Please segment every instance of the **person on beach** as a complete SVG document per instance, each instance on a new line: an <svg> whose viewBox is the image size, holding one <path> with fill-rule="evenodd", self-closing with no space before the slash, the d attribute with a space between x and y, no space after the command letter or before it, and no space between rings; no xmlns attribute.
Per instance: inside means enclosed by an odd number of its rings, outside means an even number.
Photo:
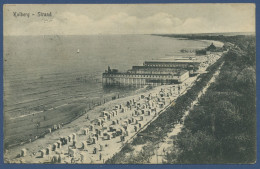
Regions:
<svg viewBox="0 0 260 169"><path fill-rule="evenodd" d="M75 162L74 158L71 158L71 164L75 163Z"/></svg>
<svg viewBox="0 0 260 169"><path fill-rule="evenodd" d="M102 159L102 154L100 152L99 157L100 162Z"/></svg>
<svg viewBox="0 0 260 169"><path fill-rule="evenodd" d="M93 154L96 154L96 147L94 147L93 152Z"/></svg>
<svg viewBox="0 0 260 169"><path fill-rule="evenodd" d="M103 151L103 147L104 146L100 145L100 151Z"/></svg>
<svg viewBox="0 0 260 169"><path fill-rule="evenodd" d="M61 156L59 154L58 159L58 163L61 163Z"/></svg>

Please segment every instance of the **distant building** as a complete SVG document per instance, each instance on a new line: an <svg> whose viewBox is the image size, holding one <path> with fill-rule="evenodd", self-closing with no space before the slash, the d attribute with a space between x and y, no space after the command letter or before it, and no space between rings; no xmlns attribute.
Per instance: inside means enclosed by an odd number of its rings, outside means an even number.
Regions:
<svg viewBox="0 0 260 169"><path fill-rule="evenodd" d="M216 51L217 48L213 43L205 49L208 51L209 51L213 52Z"/></svg>
<svg viewBox="0 0 260 169"><path fill-rule="evenodd" d="M196 50L196 55L206 55L217 52L222 52L227 49L223 46L224 47L216 47L212 42L211 45L204 49Z"/></svg>

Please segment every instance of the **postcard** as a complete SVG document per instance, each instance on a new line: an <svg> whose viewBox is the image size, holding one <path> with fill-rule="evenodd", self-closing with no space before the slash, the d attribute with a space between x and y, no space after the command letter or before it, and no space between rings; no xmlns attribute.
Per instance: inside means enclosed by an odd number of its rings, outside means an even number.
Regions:
<svg viewBox="0 0 260 169"><path fill-rule="evenodd" d="M4 148L4 163L43 164L254 164L256 160L256 38L255 23L256 19L254 3L172 3L168 4L3 4L3 52Z"/></svg>

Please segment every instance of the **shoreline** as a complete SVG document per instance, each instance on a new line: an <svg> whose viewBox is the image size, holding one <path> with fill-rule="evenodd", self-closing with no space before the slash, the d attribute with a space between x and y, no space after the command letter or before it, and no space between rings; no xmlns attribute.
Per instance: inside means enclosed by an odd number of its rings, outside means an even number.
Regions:
<svg viewBox="0 0 260 169"><path fill-rule="evenodd" d="M10 156L14 156L14 154L19 154L21 149L24 147L28 148L26 149L32 149L27 153L36 153L38 152L36 151L48 146L46 144L51 144L51 142L47 141L42 141L47 139L48 138L54 138L58 139L58 136L62 135L65 133L70 133L79 131L79 129L83 127L87 127L92 121L100 116L102 110L112 110L111 105L119 104L119 102L122 102L128 98L134 98L139 96L137 95L143 94L148 92L152 92L157 88L164 86L163 84L162 86L158 86L151 89L144 88L138 89L136 91L132 91L133 95L124 97L119 99L109 101L104 104L99 105L90 110L89 110L85 113L80 115L66 124L63 128L55 131L51 133L44 135L43 138L36 139L36 140L30 143L26 143L22 145L18 145L10 148L4 155L4 159L14 159ZM82 118L85 118L86 120L86 116L90 116L88 117L93 120L91 121L87 121ZM78 123L84 123L84 125L83 126L75 125ZM36 146L38 145L36 144L41 145L41 146ZM71 126L74 125L76 126L72 126L74 127Z"/></svg>
<svg viewBox="0 0 260 169"><path fill-rule="evenodd" d="M84 114L75 120L66 125L61 129L60 129L48 134L43 138L38 139L31 143L26 143L28 144L18 146L14 148L9 149L9 151L4 155L5 159L6 160L11 163L17 163L17 159L13 161L8 159L15 159L14 155L19 154L21 149L24 148L28 149L28 154L35 154L40 150L45 147L53 143L49 140L58 140L60 137L69 133L78 132L82 127L86 127L89 125L99 117L100 117L101 112L105 110L107 111L111 111L115 105L119 104L128 100L141 98L140 97L140 95L144 95L150 93L158 92L158 89L162 89L162 88L166 89L175 85L160 85L162 86L157 86L150 89L147 89L147 87L139 89L135 91L136 94L118 99L110 101L102 105L98 106ZM191 85L197 78L197 76L192 78L189 78L185 81L191 81L190 85L185 84L187 88L193 87ZM135 133L130 139L132 139L142 130L149 125L151 122L148 124L147 122L145 125L141 130ZM175 96L175 100L176 99L184 93L185 93L186 89L185 87L183 91L179 94ZM87 115L89 117L88 118L93 120L86 120ZM171 102L166 106L166 107L170 106ZM167 108L165 110L165 107L161 113L163 113ZM155 118L150 120L155 120L158 116ZM179 85L184 85L184 83L183 83ZM120 151L120 150L123 146L121 148L116 152ZM110 156L106 159L108 159L112 156ZM127 142L129 141L128 139Z"/></svg>
<svg viewBox="0 0 260 169"><path fill-rule="evenodd" d="M113 110L114 106L127 101L128 100L136 99L140 98L140 95L146 95L160 91L161 89L168 90L170 90L168 89L174 85L161 85L145 91L138 92L137 94L123 98L122 98L108 102L103 105L95 107L95 108L88 113L85 114L80 117L72 122L66 125L61 129L48 134L43 138L38 139L34 141L34 142L19 146L9 150L8 152L4 154L5 162L15 163L19 163L19 159L21 160L19 157L17 160L15 157L16 154L19 154L21 149L28 149L27 154L30 154L30 158L21 162L31 163L30 160L34 156L31 154L35 154L40 150L44 148L53 143L52 139L53 140L57 140L62 136L67 135L71 133L79 132L81 128L87 127L88 126L96 120L101 115L101 111L105 111L103 110L109 111ZM112 155L108 152L106 160L112 157L116 152L120 151L120 148L118 151L118 147L114 147L116 151ZM162 114L165 111L168 106L172 106L170 101L161 111ZM129 138L131 139L135 137L139 131ZM87 115L92 120L86 120ZM174 95L175 99L181 95ZM155 118L153 116L151 120L156 119L159 115ZM144 125L149 126L146 121ZM129 141L128 139L124 144ZM15 161L10 159L16 159ZM43 163L45 162L41 162L39 163ZM141 130L143 129L142 127ZM121 148L124 146L120 147Z"/></svg>
<svg viewBox="0 0 260 169"><path fill-rule="evenodd" d="M52 133L48 133L43 136L43 138L36 139L36 140L30 143L27 143L14 146L7 149L7 154L5 151L4 155L4 159L11 159L15 158L16 154L19 154L21 149L25 147L31 149L31 153L32 152L36 151L39 147L41 149L43 146L44 148L43 143L46 145L52 143L48 141L43 141L48 139L53 140L54 138L58 139L60 135L61 135L65 133L71 133L77 131L79 131L79 127L80 128L87 126L101 115L101 111L105 109L108 111L108 110L112 110L113 106L119 104L119 103L133 98L137 98L142 94L149 92L155 88L149 89L145 87L143 88L135 90L132 95L119 98L119 99L112 100L101 105L99 105L88 111L72 121L63 126L62 128L54 131ZM80 123L84 123L83 124L82 126L76 125ZM91 120L86 120L87 115ZM156 86L159 87L161 86ZM40 145L42 146L37 146Z"/></svg>
<svg viewBox="0 0 260 169"><path fill-rule="evenodd" d="M35 133L34 131L37 129L35 128L29 131L33 133L34 133L30 138L28 135L27 139L20 139L21 141L11 144L7 146L4 146L4 149L11 149L17 147L17 146L27 144L33 142L38 139L41 138L45 137L45 135L49 133L49 129L54 127L52 126L57 125L61 125L61 126L69 124L79 118L85 114L91 113L91 109L92 110L96 107L104 104L103 100L106 100L105 104L106 103L114 100L110 98L114 97L116 98L115 100L123 98L129 95L131 96L136 94L136 92L144 91L149 89L145 88L148 86L142 86L141 88L137 88L133 89L127 88L127 92L123 94L121 94L118 92L112 93L102 98L94 99L94 102L90 103L92 102L85 103L85 108L82 102L79 102L78 105L67 103L66 106L61 107L61 109L57 109L53 108L49 111L46 111L34 113L26 115L23 115L23 117L15 117L11 119L7 119L9 120L9 122L5 122L4 126L5 125L15 125L14 127L18 127L14 124L18 124L22 122L22 123L28 121L34 121L40 118L40 119L44 120L41 123L45 123L51 120L51 116L52 116L57 113L64 117L63 119L59 120L61 122L56 122L56 124L52 125L48 125L40 126L39 130L40 132ZM76 115L72 114L73 112L66 110L67 108L72 109L69 107L77 107ZM9 138L4 138L4 144L8 139ZM70 117L67 118L68 114L71 114ZM47 121L44 121L45 116ZM56 115L55 117L52 118L56 118Z"/></svg>
<svg viewBox="0 0 260 169"><path fill-rule="evenodd" d="M52 109L47 111L22 115L23 116L19 118L17 117L11 117L10 121L8 118L5 122L6 129L11 130L9 131L4 131L7 133L6 136L4 143L7 143L7 147L8 149L12 147L16 146L22 143L26 143L30 140L35 140L35 137L43 137L46 133L48 130L48 128L53 127L53 125L58 125L62 123L65 124L71 123L73 121L83 114L85 113L82 111L89 111L88 104L92 104L91 103L87 103L87 104L80 101L77 105L77 103L69 104L63 106L56 109ZM25 137L21 136L18 132L19 136L17 137L12 134L17 132L13 128L13 126L15 121L23 125L22 127L29 125L36 125L36 123L34 123L30 122L26 124L25 121L33 121L33 118L46 118L44 117L45 115L47 119L48 117L49 116L53 116L53 114L58 114L61 116L67 116L62 119L56 119L57 122L53 123L52 121L50 122L45 121L43 125L40 126L39 131L41 132L36 131L36 128L31 128L25 132ZM74 111L75 115L65 109L77 109L77 107L80 107L77 112ZM96 100L95 99L95 104L93 104L92 108L97 105L99 101L98 100L96 104ZM135 92L134 91L130 91L131 95ZM5 114L6 118L9 115ZM111 97L107 99L110 101ZM20 121L24 121L22 123L18 122ZM13 140L20 140L18 141L11 141ZM84 106L86 106L85 110L84 110ZM101 101L99 102L102 102L102 98ZM61 112L63 113L58 113ZM49 127L44 127L47 126Z"/></svg>

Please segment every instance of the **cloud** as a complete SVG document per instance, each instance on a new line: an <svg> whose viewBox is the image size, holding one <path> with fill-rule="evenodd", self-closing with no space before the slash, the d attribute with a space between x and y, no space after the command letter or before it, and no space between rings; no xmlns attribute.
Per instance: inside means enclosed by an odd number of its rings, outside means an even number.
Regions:
<svg viewBox="0 0 260 169"><path fill-rule="evenodd" d="M56 26L60 30L62 30L68 34L136 34L159 33L168 33L173 31L175 26L180 26L183 22L178 18L173 16L166 13L157 13L151 16L143 18L139 18L135 16L128 15L127 13L122 13L122 12L112 15L106 16L98 20L95 20L85 15L76 16L75 14L66 12L67 13L63 13L51 22L52 27Z"/></svg>
<svg viewBox="0 0 260 169"><path fill-rule="evenodd" d="M22 26L15 22L4 25L10 29L5 29L5 34L28 35L45 35L50 34L67 35L71 35L102 34L141 34L164 33L195 33L218 32L225 32L248 31L248 30L252 31L252 23L245 24L241 23L221 23L221 20L218 20L218 23L205 17L196 17L180 18L168 13L163 12L159 12L147 17L139 17L122 12L114 13L116 14L106 15L98 19L94 19L86 15L69 12L56 13L52 18L46 19L36 19ZM15 29L16 27L20 27L20 30Z"/></svg>

